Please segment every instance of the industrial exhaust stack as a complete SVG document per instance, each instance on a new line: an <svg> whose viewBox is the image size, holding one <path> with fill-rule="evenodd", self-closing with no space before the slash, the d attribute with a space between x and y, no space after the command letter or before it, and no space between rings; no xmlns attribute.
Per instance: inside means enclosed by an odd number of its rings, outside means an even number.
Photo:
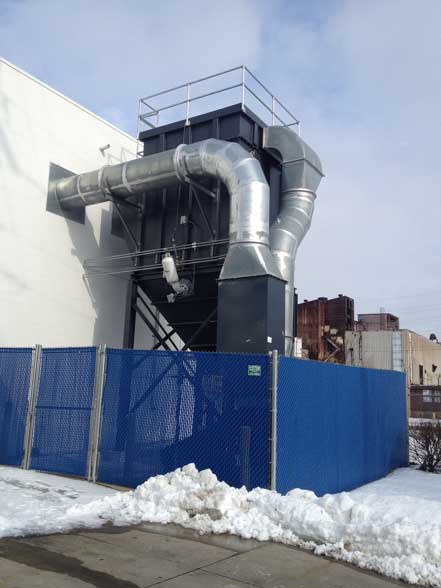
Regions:
<svg viewBox="0 0 441 588"><path fill-rule="evenodd" d="M174 89L185 89L186 118L163 126L158 125L161 108L152 106L152 100L167 95L167 91L141 100L140 121L150 127L138 135L143 146L143 157L78 175L51 164L47 209L77 222L84 222L84 207L109 200L113 203L113 233L126 239L131 253L85 262L86 274L90 280L105 275L126 274L130 276L124 346L133 347L135 322L137 313L157 338L156 347L168 348L174 332L186 343L183 349L262 353L275 349L291 355L294 308L294 259L300 242L310 225L316 189L322 174L319 158L287 125L298 125L298 121L272 96L270 111L273 125L268 126L246 106L245 98L250 89L246 79L249 75L266 90L247 68L241 67L223 73L241 72L241 102L225 108L190 118L190 104L208 94L193 95L198 81ZM168 322L171 330L164 335L139 308L139 299L145 304L144 292ZM278 104L290 121L286 123L274 110Z"/></svg>

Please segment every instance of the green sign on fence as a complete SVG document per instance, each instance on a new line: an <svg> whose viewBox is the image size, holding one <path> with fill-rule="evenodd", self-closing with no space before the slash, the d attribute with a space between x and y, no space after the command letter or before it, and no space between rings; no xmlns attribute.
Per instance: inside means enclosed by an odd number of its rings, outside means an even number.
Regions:
<svg viewBox="0 0 441 588"><path fill-rule="evenodd" d="M259 365L248 365L248 376L261 376L261 366Z"/></svg>

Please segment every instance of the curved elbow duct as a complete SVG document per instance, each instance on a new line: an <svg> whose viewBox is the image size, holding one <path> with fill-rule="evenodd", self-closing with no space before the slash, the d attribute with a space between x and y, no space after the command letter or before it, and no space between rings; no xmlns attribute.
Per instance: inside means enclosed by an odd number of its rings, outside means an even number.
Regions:
<svg viewBox="0 0 441 588"><path fill-rule="evenodd" d="M323 176L321 161L315 152L295 133L287 127L274 126L264 129L264 147L269 150L277 152L282 161L281 197L278 217L271 227L270 236L270 247L281 275L286 282L285 293L285 355L291 356L293 349L294 299L294 282L295 260L298 247L310 227L314 209L315 193Z"/></svg>
<svg viewBox="0 0 441 588"><path fill-rule="evenodd" d="M230 195L229 250L219 280L267 274L282 278L269 248L269 188L259 162L238 144L214 139L209 139L189 145L180 145L175 149L78 175L59 180L50 186L61 207L71 209L118 198L122 199L154 189L166 187L180 181L189 182L192 178L207 177L219 179L226 187Z"/></svg>
<svg viewBox="0 0 441 588"><path fill-rule="evenodd" d="M182 145L177 148L175 158L178 176L181 181L190 181L192 177L210 177L218 179L225 185L230 195L229 250L220 275L219 280L261 275L272 275L281 279L279 271L269 248L269 187L259 162L238 144L214 139L210 139L189 145Z"/></svg>

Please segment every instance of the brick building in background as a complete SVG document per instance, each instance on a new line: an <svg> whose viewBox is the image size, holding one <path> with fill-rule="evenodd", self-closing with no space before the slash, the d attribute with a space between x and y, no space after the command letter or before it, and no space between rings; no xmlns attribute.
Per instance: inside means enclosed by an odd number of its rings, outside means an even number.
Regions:
<svg viewBox="0 0 441 588"><path fill-rule="evenodd" d="M354 310L354 300L350 297L339 294L337 298L330 299L323 297L310 301L306 300L297 306L297 336L301 338L305 357L316 360L338 363L345 363L344 341L345 331L351 331L355 329Z"/></svg>
<svg viewBox="0 0 441 588"><path fill-rule="evenodd" d="M384 312L379 313L359 314L356 326L356 331L394 331L399 330L399 319L397 316Z"/></svg>

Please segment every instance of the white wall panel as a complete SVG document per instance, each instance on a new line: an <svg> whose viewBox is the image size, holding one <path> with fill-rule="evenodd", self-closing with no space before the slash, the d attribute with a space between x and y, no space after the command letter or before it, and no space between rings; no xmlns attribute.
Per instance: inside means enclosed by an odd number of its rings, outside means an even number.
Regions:
<svg viewBox="0 0 441 588"><path fill-rule="evenodd" d="M84 260L127 251L124 241L110 235L110 210L107 204L87 207L86 224L82 225L47 212L46 203L49 163L53 162L75 173L91 170L106 164L133 158L136 148L134 139L8 63L0 59L0 199L1 205L0 228L0 346L27 346L38 343L48 346L89 345L104 343L115 346L122 346L126 281L117 277L91 279L87 284L82 278ZM111 147L103 156L98 147L109 143ZM148 337L142 339L142 346L148 345Z"/></svg>

